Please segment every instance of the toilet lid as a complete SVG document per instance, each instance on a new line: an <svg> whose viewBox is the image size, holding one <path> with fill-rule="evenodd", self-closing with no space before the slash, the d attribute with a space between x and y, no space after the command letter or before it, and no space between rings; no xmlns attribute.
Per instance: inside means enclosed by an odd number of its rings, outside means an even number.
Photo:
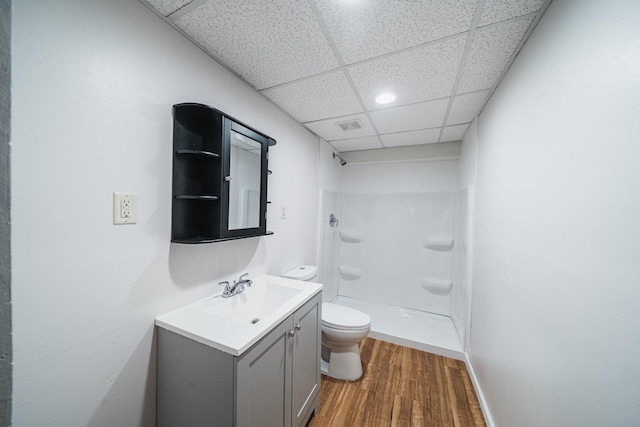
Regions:
<svg viewBox="0 0 640 427"><path fill-rule="evenodd" d="M283 274L283 277L288 278L305 281L307 281L313 278L317 275L317 267L312 265L301 265L290 270Z"/></svg>
<svg viewBox="0 0 640 427"><path fill-rule="evenodd" d="M370 326L371 320L368 315L356 309L340 305L329 303L323 303L322 308L322 323L329 327L337 329L360 329Z"/></svg>

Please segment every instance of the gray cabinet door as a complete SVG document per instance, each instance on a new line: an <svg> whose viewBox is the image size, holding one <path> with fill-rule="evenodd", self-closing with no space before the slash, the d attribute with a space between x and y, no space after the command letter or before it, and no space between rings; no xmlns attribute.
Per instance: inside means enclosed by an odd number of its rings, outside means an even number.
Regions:
<svg viewBox="0 0 640 427"><path fill-rule="evenodd" d="M157 368L157 427L171 427L182 426L197 427L230 426L233 422L233 412L234 398L233 394L235 357L231 355L207 346L194 340L161 328L157 328L158 339Z"/></svg>
<svg viewBox="0 0 640 427"><path fill-rule="evenodd" d="M289 367L290 349L289 333L294 325L290 316L279 325L247 352L237 359L236 371L237 379L236 410L236 427L291 426L291 372Z"/></svg>
<svg viewBox="0 0 640 427"><path fill-rule="evenodd" d="M299 426L309 412L310 407L318 402L316 397L319 392L320 384L320 314L320 296L316 297L302 307L293 315L295 334L293 338L292 363L292 410L293 426Z"/></svg>

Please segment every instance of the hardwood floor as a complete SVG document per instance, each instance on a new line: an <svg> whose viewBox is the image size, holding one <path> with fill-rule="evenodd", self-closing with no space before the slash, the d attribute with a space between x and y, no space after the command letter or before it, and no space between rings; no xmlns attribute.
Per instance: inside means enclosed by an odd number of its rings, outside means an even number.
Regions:
<svg viewBox="0 0 640 427"><path fill-rule="evenodd" d="M348 382L322 376L320 411L310 420L309 427L330 426L334 427L353 426L485 426L483 416L464 362L372 339L367 337L361 344L361 356L364 367L364 375L359 381Z"/></svg>

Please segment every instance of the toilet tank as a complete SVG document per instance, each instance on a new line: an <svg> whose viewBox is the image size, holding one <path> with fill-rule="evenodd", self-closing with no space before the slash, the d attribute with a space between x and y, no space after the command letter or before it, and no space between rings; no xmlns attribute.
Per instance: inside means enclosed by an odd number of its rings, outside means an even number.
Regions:
<svg viewBox="0 0 640 427"><path fill-rule="evenodd" d="M301 265L290 270L283 274L282 277L294 279L304 281L308 281L316 277L317 273L317 267L312 265Z"/></svg>

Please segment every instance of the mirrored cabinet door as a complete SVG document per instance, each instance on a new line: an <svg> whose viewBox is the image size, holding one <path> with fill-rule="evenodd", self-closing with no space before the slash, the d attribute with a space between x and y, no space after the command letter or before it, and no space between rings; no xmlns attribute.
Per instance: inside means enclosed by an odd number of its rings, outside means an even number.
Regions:
<svg viewBox="0 0 640 427"><path fill-rule="evenodd" d="M223 219L226 223L225 236L239 236L261 234L266 234L266 194L268 138L232 120L225 118L224 126L225 130L224 152L229 154L223 160L225 180L224 181L223 198L226 202L224 208Z"/></svg>
<svg viewBox="0 0 640 427"><path fill-rule="evenodd" d="M260 227L260 202L262 147L261 143L232 130L230 141L230 169L229 176L233 178L229 183L229 211L228 226L229 230Z"/></svg>

